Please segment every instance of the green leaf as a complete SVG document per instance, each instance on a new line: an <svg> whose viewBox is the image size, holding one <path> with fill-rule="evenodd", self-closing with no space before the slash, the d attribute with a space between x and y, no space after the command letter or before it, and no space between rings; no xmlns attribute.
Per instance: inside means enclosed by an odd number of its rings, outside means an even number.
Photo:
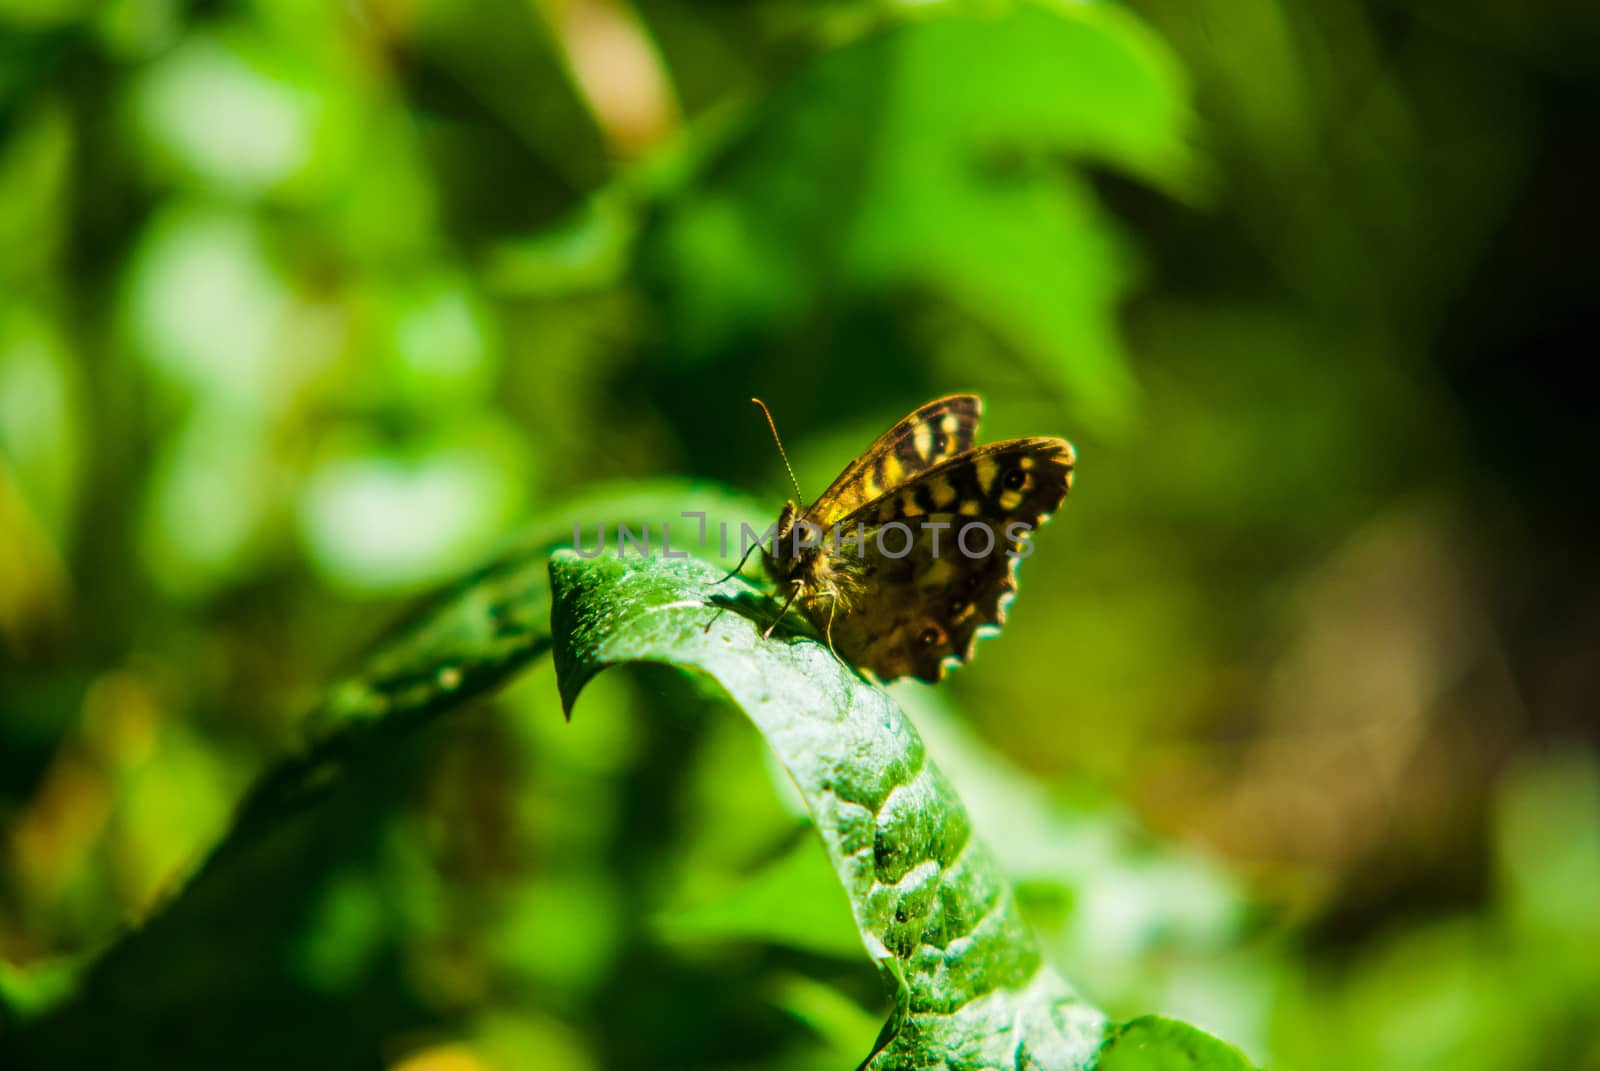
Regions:
<svg viewBox="0 0 1600 1071"><path fill-rule="evenodd" d="M708 673L755 722L805 800L838 880L845 889L862 943L895 993L896 1010L866 1066L877 1069L1013 1067L1086 1068L1101 1045L1106 1021L1044 963L1007 886L946 780L929 761L916 730L887 694L835 659L825 645L783 627L761 639L770 601L741 579L718 584L720 572L705 562L607 555L590 559L562 550L551 557L554 651L562 699L569 711L585 684L606 667L631 662L664 663Z"/></svg>
<svg viewBox="0 0 1600 1071"><path fill-rule="evenodd" d="M1206 1033L1184 1023L1157 1016L1145 1016L1119 1027L1094 1066L1094 1071L1252 1071L1253 1066L1237 1049Z"/></svg>

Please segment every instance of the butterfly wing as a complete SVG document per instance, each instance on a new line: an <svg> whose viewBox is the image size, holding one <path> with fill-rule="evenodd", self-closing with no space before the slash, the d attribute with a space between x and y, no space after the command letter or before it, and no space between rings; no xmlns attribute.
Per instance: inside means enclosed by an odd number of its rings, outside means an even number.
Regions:
<svg viewBox="0 0 1600 1071"><path fill-rule="evenodd" d="M1031 533L1059 507L1069 490L1074 462L1071 444L1056 438L1025 438L990 444L946 461L866 505L839 523L843 534L853 536L859 523L864 534L860 547L844 542L830 549L847 598L837 607L828 598L811 599L803 608L819 630L829 630L835 648L844 658L886 681L909 675L931 683L940 680L949 662L969 659L981 629L997 630L1004 620L1005 604L1016 589L1015 570L1023 544L1017 532ZM904 532L887 528L897 522L906 527Z"/></svg>
<svg viewBox="0 0 1600 1071"><path fill-rule="evenodd" d="M854 460L807 510L803 519L826 528L906 481L940 463L973 448L982 409L979 397L960 393L929 402L895 424Z"/></svg>

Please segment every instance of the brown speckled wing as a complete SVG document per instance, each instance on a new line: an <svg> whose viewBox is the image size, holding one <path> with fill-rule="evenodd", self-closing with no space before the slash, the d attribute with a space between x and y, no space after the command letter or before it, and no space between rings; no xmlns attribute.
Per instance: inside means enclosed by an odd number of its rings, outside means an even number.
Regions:
<svg viewBox="0 0 1600 1071"><path fill-rule="evenodd" d="M852 537L859 522L865 534L860 551L848 541L834 549L838 572L849 577L851 596L847 606L835 608L825 599L809 600L803 608L819 630L827 630L832 610L831 638L839 655L886 681L909 675L931 683L940 679L949 664L969 659L982 629L996 630L1004 621L1005 605L1016 589L1017 532L1033 533L1061 505L1070 487L1075 455L1069 442L1056 438L1025 438L990 444L948 460L867 504L839 522L841 532Z"/></svg>

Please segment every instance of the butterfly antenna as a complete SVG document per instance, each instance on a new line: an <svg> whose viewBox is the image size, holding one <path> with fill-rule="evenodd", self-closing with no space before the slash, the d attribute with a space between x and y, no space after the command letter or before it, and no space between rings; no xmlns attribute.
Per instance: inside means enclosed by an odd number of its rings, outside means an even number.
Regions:
<svg viewBox="0 0 1600 1071"><path fill-rule="evenodd" d="M758 398L751 398L752 402L760 408L765 416L775 442L796 491L797 499L797 504L803 507L806 500L800 489L795 475L775 426L773 419L766 405Z"/></svg>

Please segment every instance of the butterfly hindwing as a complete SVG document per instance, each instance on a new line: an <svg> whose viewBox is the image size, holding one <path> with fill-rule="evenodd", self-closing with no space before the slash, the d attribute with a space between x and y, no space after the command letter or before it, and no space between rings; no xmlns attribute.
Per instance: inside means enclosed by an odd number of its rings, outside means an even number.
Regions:
<svg viewBox="0 0 1600 1071"><path fill-rule="evenodd" d="M924 405L891 427L846 468L804 513L807 520L825 528L857 512L863 506L935 466L973 448L982 411L979 397L964 394L947 396Z"/></svg>
<svg viewBox="0 0 1600 1071"><path fill-rule="evenodd" d="M1070 486L1075 455L1065 439L1027 438L992 444L952 457L869 502L837 523L844 539L826 549L845 595L843 612L830 598L807 599L802 606L817 628L829 630L836 650L849 661L887 680L909 675L931 682L941 679L948 660L967 660L982 627L998 628L1004 620L1005 603L1016 589L1015 568L1023 543L1060 506Z"/></svg>
<svg viewBox="0 0 1600 1071"><path fill-rule="evenodd" d="M933 557L930 537L921 534L909 555L899 560L868 552L861 577L872 592L870 602L859 600L847 614L837 616L830 630L835 650L855 666L870 670L885 681L909 675L931 683L941 678L946 657L969 657L980 624L999 622L1003 616L1002 600L1015 587L1010 578L1012 563L1003 553L960 564ZM820 630L828 629L826 604L807 604L806 612ZM950 546L951 529L943 532L941 552ZM955 515L932 515L934 522L956 521ZM869 541L877 531L869 530Z"/></svg>

